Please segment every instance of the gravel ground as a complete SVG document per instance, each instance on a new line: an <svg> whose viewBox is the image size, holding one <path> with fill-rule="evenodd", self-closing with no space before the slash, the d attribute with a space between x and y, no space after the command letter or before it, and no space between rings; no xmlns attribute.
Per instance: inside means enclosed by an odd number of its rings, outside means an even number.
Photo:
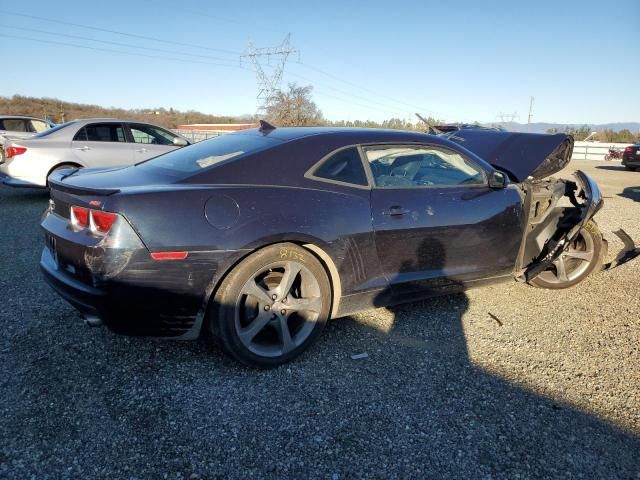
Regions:
<svg viewBox="0 0 640 480"><path fill-rule="evenodd" d="M42 240L36 220L47 203L46 195L0 188L0 290L4 299L0 304L0 478L22 479L107 478L141 479L252 478L532 478L640 478L640 259L595 275L576 288L560 292L542 291L513 282L391 309L377 309L333 321L310 352L292 364L268 372L246 369L225 358L217 349L198 342L185 343L115 336L104 330L85 327L71 308L43 285L37 266ZM622 245L610 232L621 227L640 242L640 173L625 172L611 163L575 162L572 168L583 168L597 177L606 197L606 205L596 218L610 243L612 257ZM367 351L368 358L353 361L350 356Z"/></svg>

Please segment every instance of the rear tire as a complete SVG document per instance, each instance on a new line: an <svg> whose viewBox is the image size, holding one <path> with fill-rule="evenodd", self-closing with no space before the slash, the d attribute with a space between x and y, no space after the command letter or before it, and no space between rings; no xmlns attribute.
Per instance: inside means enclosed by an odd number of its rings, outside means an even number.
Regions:
<svg viewBox="0 0 640 480"><path fill-rule="evenodd" d="M590 221L581 229L578 237L548 269L528 282L532 285L539 288L554 289L562 289L571 287L581 282L595 270L601 268L605 250L603 237L595 222Z"/></svg>
<svg viewBox="0 0 640 480"><path fill-rule="evenodd" d="M246 365L263 368L275 367L294 359L310 346L324 327L329 317L331 305L331 291L329 279L323 266L310 251L291 243L282 243L267 247L252 254L235 267L222 283L216 293L209 312L208 325L209 331L228 354Z"/></svg>

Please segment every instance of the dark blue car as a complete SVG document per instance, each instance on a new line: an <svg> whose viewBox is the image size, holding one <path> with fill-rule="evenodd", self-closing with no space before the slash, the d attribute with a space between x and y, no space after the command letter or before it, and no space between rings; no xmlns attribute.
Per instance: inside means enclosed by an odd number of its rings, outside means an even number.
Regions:
<svg viewBox="0 0 640 480"><path fill-rule="evenodd" d="M65 170L50 176L51 202L42 222L47 242L40 262L47 282L92 324L103 323L118 333L195 339L205 334L216 339L228 353L246 364L267 367L284 363L304 351L321 331L327 320L371 307L416 300L481 284L515 278L539 287L564 288L578 283L600 264L604 243L592 218L602 202L597 185L581 171L568 179L548 178L569 163L574 141L566 135L537 135L484 130L459 130L448 138L413 132L368 129L276 128L264 123L262 128L219 137L129 167L94 170Z"/></svg>

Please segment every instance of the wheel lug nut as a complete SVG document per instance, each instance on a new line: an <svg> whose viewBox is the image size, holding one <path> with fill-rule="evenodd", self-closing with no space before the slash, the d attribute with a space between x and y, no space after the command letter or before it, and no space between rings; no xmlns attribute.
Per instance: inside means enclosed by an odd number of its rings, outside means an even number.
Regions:
<svg viewBox="0 0 640 480"><path fill-rule="evenodd" d="M265 311L269 311L271 307L269 305L265 305L264 308Z"/></svg>
<svg viewBox="0 0 640 480"><path fill-rule="evenodd" d="M277 295L275 294L272 295L272 300L276 300L277 299Z"/></svg>
<svg viewBox="0 0 640 480"><path fill-rule="evenodd" d="M285 315L286 314L286 310L282 309L281 312L282 315Z"/></svg>

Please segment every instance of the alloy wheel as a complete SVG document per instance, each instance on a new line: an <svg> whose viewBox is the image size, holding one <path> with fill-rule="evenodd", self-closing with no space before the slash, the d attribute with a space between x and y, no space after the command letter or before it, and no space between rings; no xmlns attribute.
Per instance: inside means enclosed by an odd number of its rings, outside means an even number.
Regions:
<svg viewBox="0 0 640 480"><path fill-rule="evenodd" d="M284 261L271 264L252 275L242 288L236 302L235 311L235 328L239 339L248 350L257 355L265 357L277 357L287 354L302 344L312 333L323 306L323 301L318 281L304 264L293 261Z"/></svg>
<svg viewBox="0 0 640 480"><path fill-rule="evenodd" d="M583 235L581 232L576 240L570 244L568 248L553 262L551 267L537 276L542 280L552 284L562 284L570 282L576 279L582 275L589 269L595 258L596 251L593 239L590 235Z"/></svg>

